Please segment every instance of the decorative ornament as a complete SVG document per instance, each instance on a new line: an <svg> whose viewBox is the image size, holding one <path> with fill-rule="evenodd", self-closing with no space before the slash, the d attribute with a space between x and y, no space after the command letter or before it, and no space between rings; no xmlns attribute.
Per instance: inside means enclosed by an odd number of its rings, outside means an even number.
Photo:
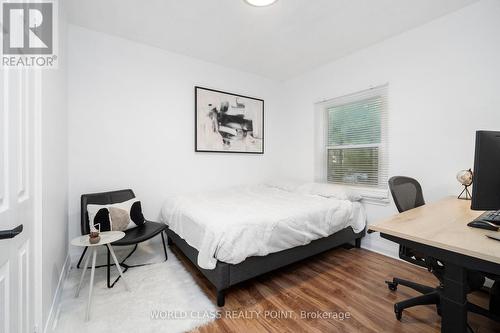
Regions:
<svg viewBox="0 0 500 333"><path fill-rule="evenodd" d="M456 177L457 181L463 185L464 187L461 193L459 194L458 199L472 200L472 196L468 188L470 187L473 182L473 173L471 169L467 169L469 170L462 170L457 173Z"/></svg>
<svg viewBox="0 0 500 333"><path fill-rule="evenodd" d="M97 224L97 228L92 228L89 235L89 243L91 244L95 244L99 243L100 239L100 224Z"/></svg>

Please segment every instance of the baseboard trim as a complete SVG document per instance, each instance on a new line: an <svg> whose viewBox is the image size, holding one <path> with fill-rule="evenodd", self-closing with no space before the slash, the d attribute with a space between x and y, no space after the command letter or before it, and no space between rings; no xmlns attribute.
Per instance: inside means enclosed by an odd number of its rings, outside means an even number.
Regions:
<svg viewBox="0 0 500 333"><path fill-rule="evenodd" d="M360 247L371 252L373 252L387 257L399 260L402 260L397 256L395 256L392 252L388 251L380 250L380 249L368 246L363 246L363 241Z"/></svg>
<svg viewBox="0 0 500 333"><path fill-rule="evenodd" d="M58 283L53 299L49 313L44 328L43 333L52 333L57 323L56 319L58 318L57 314L58 310L63 287L71 265L71 258L69 252L67 255L60 274Z"/></svg>

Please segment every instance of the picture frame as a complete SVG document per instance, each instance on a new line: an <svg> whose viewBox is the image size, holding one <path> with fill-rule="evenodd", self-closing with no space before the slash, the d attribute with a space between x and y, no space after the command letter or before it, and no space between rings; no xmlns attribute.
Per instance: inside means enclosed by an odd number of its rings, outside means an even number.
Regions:
<svg viewBox="0 0 500 333"><path fill-rule="evenodd" d="M264 100L258 98L197 86L195 88L195 152L233 153L260 154L264 154Z"/></svg>

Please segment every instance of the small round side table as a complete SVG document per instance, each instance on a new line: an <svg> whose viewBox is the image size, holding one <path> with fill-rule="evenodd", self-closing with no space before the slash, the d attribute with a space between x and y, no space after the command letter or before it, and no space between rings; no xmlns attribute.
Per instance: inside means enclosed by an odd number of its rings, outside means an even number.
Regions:
<svg viewBox="0 0 500 333"><path fill-rule="evenodd" d="M99 242L95 244L91 244L89 241L89 234L74 238L71 242L72 246L90 247L92 252L87 255L84 265L79 284L74 297L78 297L81 289L82 284L88 265L91 254L92 256L92 261L90 282L89 293L86 312L85 320L90 321L90 310L92 298L93 285L94 279L96 259L97 247L103 245L107 246L127 291L130 291L129 287L126 281L121 268L112 247L110 243L118 240L124 237L125 233L121 231L109 231L105 232L101 232L100 235L101 238Z"/></svg>

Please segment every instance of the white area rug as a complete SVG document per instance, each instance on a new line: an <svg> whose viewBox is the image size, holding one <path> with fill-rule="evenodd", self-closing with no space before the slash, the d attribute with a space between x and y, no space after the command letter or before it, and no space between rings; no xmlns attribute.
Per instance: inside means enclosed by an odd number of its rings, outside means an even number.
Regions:
<svg viewBox="0 0 500 333"><path fill-rule="evenodd" d="M95 277L90 322L84 320L89 290L90 270L87 270L79 298L74 297L82 269L72 268L64 286L58 313L55 332L75 333L86 332L92 333L105 332L185 332L212 321L216 313L217 308L200 289L172 252L168 252L168 261L165 262L161 242L155 240L140 244L138 249L132 257L127 260L128 264L151 262L157 262L157 264L135 268L131 268L124 274L132 292L127 292L120 280L111 290L106 287L106 268L97 268ZM124 248L114 247L119 260L125 256L131 248ZM98 257L97 264L105 263L106 257L104 248L101 247ZM117 277L117 270L112 269L112 277Z"/></svg>

